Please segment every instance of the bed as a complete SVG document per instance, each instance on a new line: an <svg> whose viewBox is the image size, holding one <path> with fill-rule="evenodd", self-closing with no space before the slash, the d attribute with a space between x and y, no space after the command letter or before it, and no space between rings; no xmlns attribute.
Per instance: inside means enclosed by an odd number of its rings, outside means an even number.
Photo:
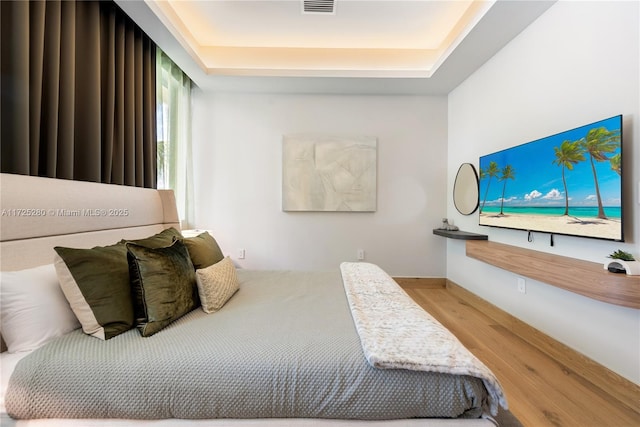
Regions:
<svg viewBox="0 0 640 427"><path fill-rule="evenodd" d="M3 307L1 328L10 350L2 353L2 425L30 426L67 425L356 425L372 422L382 425L451 426L492 426L498 406L507 407L505 396L494 375L441 326L411 300L379 266L363 263L344 263L331 271L255 271L236 268L228 256L205 268L190 249L201 242L181 236L173 192L4 174L0 175L2 192L1 254ZM76 275L66 251L115 246L118 241L126 247L134 308L151 295L149 258L175 259L175 253L187 253L189 271L174 279L195 274L197 285L185 285L183 295L196 294L197 304L189 302L174 320L156 322L150 313L141 327L139 308L135 308L136 324L114 332L96 315L97 328L90 330L65 286L64 270ZM199 273L213 268L224 272L226 283L234 283L223 302L212 300L200 287L207 277ZM9 314L26 304L38 314L25 327ZM148 248L150 236L172 237L167 242ZM53 309L52 317L65 320L57 331L45 316ZM45 277L50 287L36 290ZM204 312L211 303L218 304L212 312ZM212 237L206 232L193 239ZM94 275L101 267L91 266Z"/></svg>

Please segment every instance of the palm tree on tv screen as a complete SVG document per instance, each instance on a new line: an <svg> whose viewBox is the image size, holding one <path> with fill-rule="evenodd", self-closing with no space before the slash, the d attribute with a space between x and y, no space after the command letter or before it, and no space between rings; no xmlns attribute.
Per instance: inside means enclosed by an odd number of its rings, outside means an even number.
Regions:
<svg viewBox="0 0 640 427"><path fill-rule="evenodd" d="M482 205L479 213L483 213L482 212L484 208L489 190L490 185L492 178L497 177L500 172L499 166L496 161L491 161L488 167L484 169L481 168L480 173L480 178L481 180L487 177L489 178L485 192Z"/></svg>
<svg viewBox="0 0 640 427"><path fill-rule="evenodd" d="M620 176L621 176L621 154L619 153L609 158L611 169Z"/></svg>
<svg viewBox="0 0 640 427"><path fill-rule="evenodd" d="M589 154L592 171L594 178L595 187L598 206L598 213L597 217L603 219L607 218L604 211L601 198L596 170L594 161L601 162L610 160L607 154L612 153L619 147L620 141L620 129L609 131L604 127L589 129L585 138L579 142L584 151Z"/></svg>
<svg viewBox="0 0 640 427"><path fill-rule="evenodd" d="M504 182L501 200L501 204L500 215L504 215L503 210L505 190L506 190L506 183L508 179L515 179L515 172L514 168L510 165L506 165L501 171L501 175L498 180Z"/></svg>
<svg viewBox="0 0 640 427"><path fill-rule="evenodd" d="M564 187L565 197L565 211L563 215L569 215L568 192L564 169L573 170L573 165L585 160L584 153L579 141L574 141L564 140L560 146L560 148L554 146L554 150L556 158L552 163L562 167L562 179Z"/></svg>

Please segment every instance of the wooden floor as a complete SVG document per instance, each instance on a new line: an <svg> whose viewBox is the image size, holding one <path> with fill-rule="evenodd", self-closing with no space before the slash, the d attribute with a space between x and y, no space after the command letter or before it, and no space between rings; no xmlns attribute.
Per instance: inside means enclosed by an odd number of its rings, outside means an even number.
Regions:
<svg viewBox="0 0 640 427"><path fill-rule="evenodd" d="M428 288L403 286L410 296L457 336L459 340L493 371L504 388L511 412L527 427L557 426L640 427L640 400L636 399L635 408L630 407L592 384L577 372L570 369L523 340L506 328L443 287Z"/></svg>

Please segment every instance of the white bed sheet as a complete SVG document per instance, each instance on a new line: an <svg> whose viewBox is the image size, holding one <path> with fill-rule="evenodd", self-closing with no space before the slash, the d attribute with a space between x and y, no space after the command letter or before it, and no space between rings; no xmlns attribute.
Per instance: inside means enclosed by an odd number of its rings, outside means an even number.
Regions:
<svg viewBox="0 0 640 427"><path fill-rule="evenodd" d="M1 427L174 427L204 427L208 426L219 427L227 426L238 427L317 427L361 427L366 426L387 427L496 427L495 423L487 419L418 419L383 421L332 420L328 419L228 419L206 420L179 420L175 419L163 420L95 420L79 419L75 420L47 419L14 421L3 414Z"/></svg>
<svg viewBox="0 0 640 427"><path fill-rule="evenodd" d="M30 350L25 352L12 353L4 352L0 354L0 381L1 385L0 394L0 410L2 414L6 413L4 402L5 395L11 374L14 371L15 367L20 360L30 354ZM1 424L4 427L4 423Z"/></svg>

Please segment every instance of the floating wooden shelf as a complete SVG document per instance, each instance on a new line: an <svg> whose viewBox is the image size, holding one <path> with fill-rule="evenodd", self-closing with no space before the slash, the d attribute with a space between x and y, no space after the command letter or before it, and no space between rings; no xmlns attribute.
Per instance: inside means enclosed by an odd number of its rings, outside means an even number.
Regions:
<svg viewBox="0 0 640 427"><path fill-rule="evenodd" d="M601 301L622 306L640 309L640 276L633 276L611 273L604 269L602 264L536 251L499 243L486 241L467 241L466 246L466 255L497 267L576 293Z"/></svg>
<svg viewBox="0 0 640 427"><path fill-rule="evenodd" d="M440 229L433 229L433 234L443 236L449 238L463 240L487 240L489 236L485 235L479 234L461 231L452 231Z"/></svg>

